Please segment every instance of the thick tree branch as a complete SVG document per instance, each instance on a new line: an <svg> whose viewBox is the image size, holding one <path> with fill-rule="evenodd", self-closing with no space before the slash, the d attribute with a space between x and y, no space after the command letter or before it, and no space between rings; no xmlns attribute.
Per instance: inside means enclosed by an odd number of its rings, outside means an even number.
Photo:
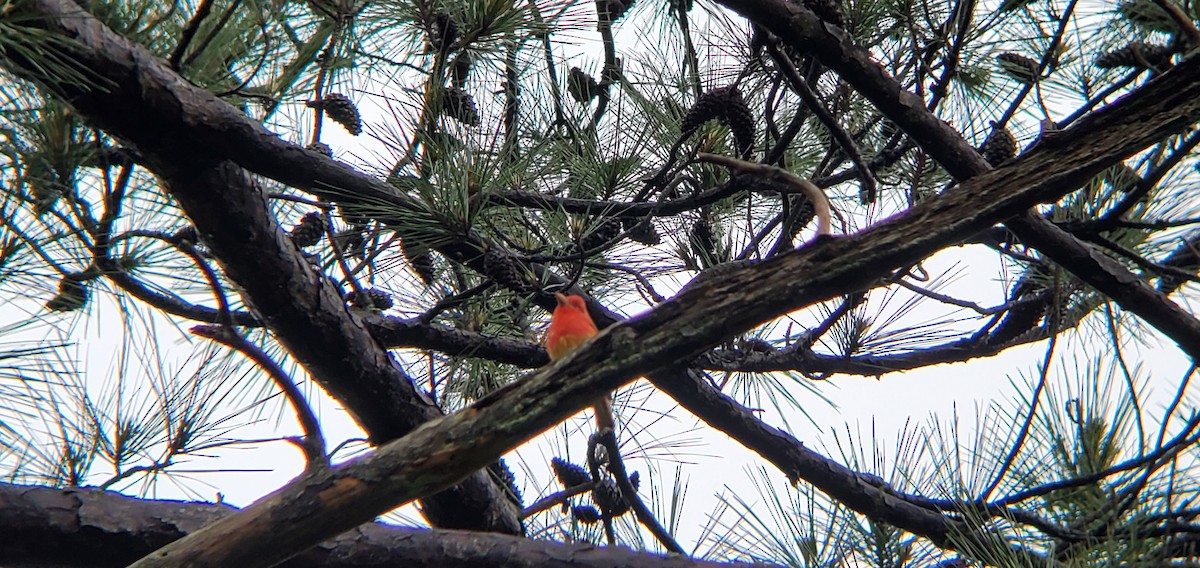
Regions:
<svg viewBox="0 0 1200 568"><path fill-rule="evenodd" d="M231 507L215 504L136 499L116 493L82 488L66 489L0 484L0 530L6 537L0 540L0 563L30 567L81 568L121 568L162 546L237 511ZM312 548L281 565L287 568L364 568L388 565L410 568L441 568L452 566L531 568L576 568L620 566L634 568L732 568L752 566L747 564L706 562L681 556L666 557L619 547L597 547L584 543L562 543L486 533L404 528L370 522Z"/></svg>
<svg viewBox="0 0 1200 568"><path fill-rule="evenodd" d="M903 89L866 51L838 29L824 25L818 16L802 4L783 0L717 0L773 33L797 50L811 53L846 80L941 164L956 180L967 180L989 171L990 166L956 131L929 111L919 97ZM1081 150L1098 150L1092 174L1195 123L1200 116L1194 96L1200 83L1200 57L1191 57L1171 71L1106 107L1081 119L1072 131L1097 130L1097 138L1064 137L1060 131L1038 142L1037 148L1070 144ZM1079 255L1092 256L1087 246L1068 234L1047 229L1047 221L1027 214L1008 223L1008 227L1024 242L1038 241L1038 250L1065 268L1083 271L1075 276L1103 292L1138 280L1137 276L1113 262L1100 271L1091 261L1079 262ZM1114 298L1120 306L1146 320L1175 341L1194 360L1200 360L1200 323L1166 296L1143 284L1136 293L1126 293ZM1140 127L1144 120L1157 113L1160 117ZM1128 137L1122 141L1108 138L1119 135ZM1095 128L1101 123L1113 128ZM1160 115L1166 110L1171 116Z"/></svg>

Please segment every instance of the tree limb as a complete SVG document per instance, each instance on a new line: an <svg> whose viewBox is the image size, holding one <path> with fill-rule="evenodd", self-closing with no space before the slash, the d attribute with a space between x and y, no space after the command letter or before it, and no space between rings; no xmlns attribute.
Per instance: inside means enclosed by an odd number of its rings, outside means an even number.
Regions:
<svg viewBox="0 0 1200 568"><path fill-rule="evenodd" d="M7 537L0 540L0 561L13 565L64 568L121 568L165 544L190 534L206 524L235 513L236 509L220 504L137 499L116 493L82 488L61 489L0 483L0 529ZM367 568L387 565L414 568L443 568L449 566L528 568L604 568L618 566L633 568L768 568L768 564L716 563L676 555L664 556L617 547L598 547L583 543L563 543L487 533L406 528L371 522L310 549L281 565L286 568Z"/></svg>

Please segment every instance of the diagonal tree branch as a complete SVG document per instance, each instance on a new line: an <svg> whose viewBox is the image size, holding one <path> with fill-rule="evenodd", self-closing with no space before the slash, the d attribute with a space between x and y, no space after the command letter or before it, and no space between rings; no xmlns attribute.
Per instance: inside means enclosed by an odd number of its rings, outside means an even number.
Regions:
<svg viewBox="0 0 1200 568"><path fill-rule="evenodd" d="M904 89L879 65L872 60L869 53L841 31L825 25L818 16L802 4L777 0L717 0L722 4L764 27L798 50L812 53L872 102L960 182L989 171L989 165L956 131L928 110L920 98ZM1113 261L1098 266L1095 251L1064 231L1053 229L1048 221L1034 214L1026 214L1007 222L1008 226L1022 241L1030 244L1088 284L1105 293L1116 292L1118 287L1128 286L1134 291L1119 293L1113 298L1121 307L1141 317L1171 338L1194 360L1200 359L1200 322L1164 295L1138 279L1136 275ZM1078 126L1090 127L1102 121L1129 127L1108 129L1101 136L1129 133L1137 136L1135 151L1197 122L1194 108L1171 117L1170 124L1160 129L1137 129L1137 125L1156 110L1131 104L1135 99L1162 109L1195 105L1179 92L1160 88L1170 83L1190 92L1196 87L1198 58L1194 56L1178 65L1179 73L1168 73L1115 103L1080 120ZM1102 147L1119 141L1096 138L1063 137L1055 132L1052 137L1040 141L1038 146L1075 145L1082 149ZM1121 157L1127 157L1132 152L1124 151Z"/></svg>

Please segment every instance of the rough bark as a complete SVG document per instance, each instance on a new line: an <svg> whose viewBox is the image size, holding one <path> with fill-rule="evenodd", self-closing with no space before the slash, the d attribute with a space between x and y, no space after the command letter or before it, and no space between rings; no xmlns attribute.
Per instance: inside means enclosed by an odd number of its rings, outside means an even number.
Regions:
<svg viewBox="0 0 1200 568"><path fill-rule="evenodd" d="M263 192L238 168L214 169L218 155L239 145L233 141L248 137L301 158L306 152L284 142L204 90L187 83L147 51L114 34L69 0L21 3L15 10L22 16L27 9L38 19L29 22L70 39L56 46L62 58L85 68L93 84L59 83L38 74L39 62L24 60L12 53L0 61L13 72L41 80L51 91L63 96L90 120L133 145L150 168L165 179L205 242L220 260L227 275L242 288L277 338L323 388L350 412L376 443L393 439L442 414L432 402L424 398L382 345L372 338L360 318L349 311L336 290L306 262L269 212ZM432 524L439 527L521 533L518 509L486 474L480 471L444 493L423 500L423 512ZM351 171L330 161L326 167ZM192 131L181 132L182 124L191 125Z"/></svg>
<svg viewBox="0 0 1200 568"><path fill-rule="evenodd" d="M84 488L63 489L5 484L0 483L0 541L0 565L33 568L118 568L237 510L220 504L136 499L116 493ZM769 565L707 562L679 556L666 557L619 547L598 547L583 543L563 543L487 533L403 528L370 522L312 548L281 565L287 568L353 568L377 566L402 566L416 568L442 568L453 566L524 568L640 568L731 568Z"/></svg>

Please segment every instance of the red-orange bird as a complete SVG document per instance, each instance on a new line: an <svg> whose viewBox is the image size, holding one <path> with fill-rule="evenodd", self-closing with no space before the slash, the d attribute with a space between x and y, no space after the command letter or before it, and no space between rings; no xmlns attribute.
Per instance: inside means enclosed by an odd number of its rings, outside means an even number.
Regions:
<svg viewBox="0 0 1200 568"><path fill-rule="evenodd" d="M598 334L598 329L588 312L585 301L581 296L556 293L557 306L553 312L545 338L545 345L551 360L559 360L594 336ZM600 431L615 428L610 398L607 394L593 406L597 426Z"/></svg>

